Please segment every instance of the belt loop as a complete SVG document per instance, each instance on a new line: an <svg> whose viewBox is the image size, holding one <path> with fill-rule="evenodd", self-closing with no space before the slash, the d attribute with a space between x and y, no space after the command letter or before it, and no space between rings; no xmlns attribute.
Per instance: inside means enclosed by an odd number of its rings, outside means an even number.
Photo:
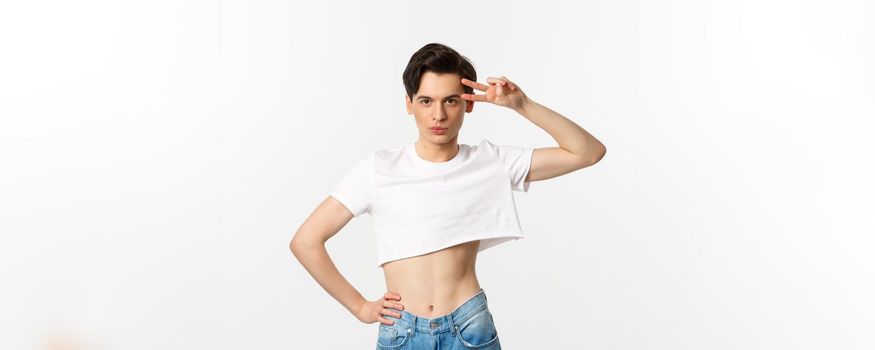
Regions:
<svg viewBox="0 0 875 350"><path fill-rule="evenodd" d="M451 313L447 315L448 323L451 333L452 336L455 336L456 332L456 326L453 319L452 313Z"/></svg>
<svg viewBox="0 0 875 350"><path fill-rule="evenodd" d="M410 327L408 330L410 334L409 335L411 338L415 336L417 328L417 316L412 314L411 313L412 319L412 324L411 326L412 330L411 332Z"/></svg>

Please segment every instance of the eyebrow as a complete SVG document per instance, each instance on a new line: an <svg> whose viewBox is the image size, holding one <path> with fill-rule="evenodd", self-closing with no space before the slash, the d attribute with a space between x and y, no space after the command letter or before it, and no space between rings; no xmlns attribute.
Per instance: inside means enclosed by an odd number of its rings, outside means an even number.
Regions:
<svg viewBox="0 0 875 350"><path fill-rule="evenodd" d="M450 95L444 98L445 100L454 97L460 97L460 95L458 94L452 94L454 95ZM427 96L425 96L421 95L417 97L417 100L425 99L426 98L431 99L431 97Z"/></svg>

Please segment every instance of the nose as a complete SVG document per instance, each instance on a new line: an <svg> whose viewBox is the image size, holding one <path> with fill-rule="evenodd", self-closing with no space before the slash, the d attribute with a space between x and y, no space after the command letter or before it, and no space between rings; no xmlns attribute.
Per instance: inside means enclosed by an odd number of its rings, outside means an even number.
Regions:
<svg viewBox="0 0 875 350"><path fill-rule="evenodd" d="M436 112L433 114L432 119L436 121L442 121L448 118L445 111L444 110L443 106L440 107L436 108Z"/></svg>

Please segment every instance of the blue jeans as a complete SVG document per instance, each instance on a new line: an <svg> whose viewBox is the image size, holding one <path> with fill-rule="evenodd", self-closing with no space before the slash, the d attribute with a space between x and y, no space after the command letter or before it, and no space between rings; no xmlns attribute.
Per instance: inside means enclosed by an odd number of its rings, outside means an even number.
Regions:
<svg viewBox="0 0 875 350"><path fill-rule="evenodd" d="M394 325L387 325L380 323L376 349L380 350L393 349L397 350L440 349L461 349L501 350L492 314L488 308L485 291L481 288L479 292L473 296L449 314L431 319L420 317L403 310L393 310L401 314L400 318L383 314L384 318L394 321Z"/></svg>

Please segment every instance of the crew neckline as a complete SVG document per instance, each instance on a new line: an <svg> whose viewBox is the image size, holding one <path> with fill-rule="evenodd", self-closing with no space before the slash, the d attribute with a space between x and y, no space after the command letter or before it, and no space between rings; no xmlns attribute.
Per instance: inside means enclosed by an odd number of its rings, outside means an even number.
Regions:
<svg viewBox="0 0 875 350"><path fill-rule="evenodd" d="M451 166L461 161L463 157L463 153L466 149L464 144L457 143L458 151L456 155L452 159L442 162L434 162L421 158L416 151L416 143L415 141L408 144L406 148L408 153L413 159L416 163L421 164L428 167L438 168L442 168Z"/></svg>

